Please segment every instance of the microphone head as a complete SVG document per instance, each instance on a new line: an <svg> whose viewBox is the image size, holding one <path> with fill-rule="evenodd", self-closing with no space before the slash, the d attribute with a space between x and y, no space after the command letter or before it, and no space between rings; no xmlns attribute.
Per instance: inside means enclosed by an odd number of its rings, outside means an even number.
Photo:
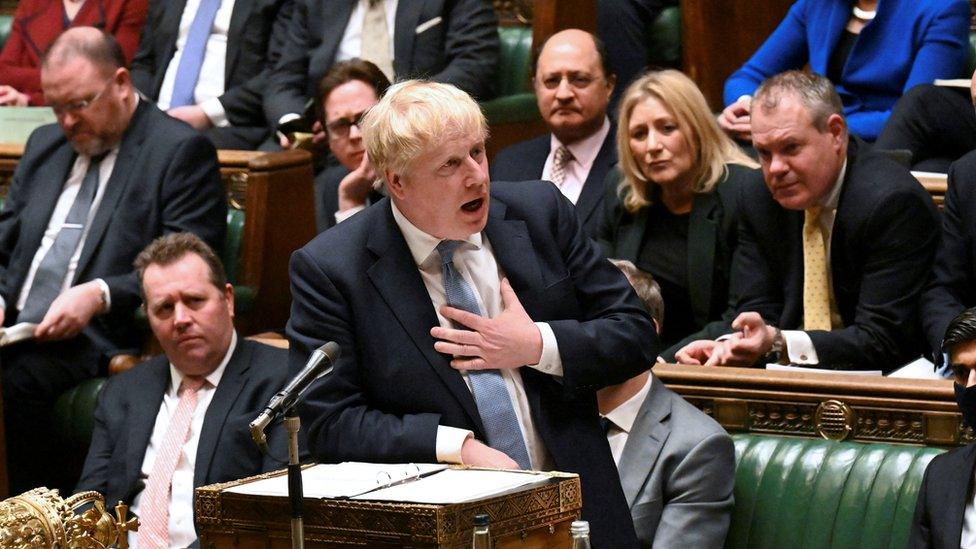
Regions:
<svg viewBox="0 0 976 549"><path fill-rule="evenodd" d="M328 358L329 362L334 364L336 360L337 361L341 354L341 350L338 344L332 341L329 341L317 349L317 351L322 353Z"/></svg>

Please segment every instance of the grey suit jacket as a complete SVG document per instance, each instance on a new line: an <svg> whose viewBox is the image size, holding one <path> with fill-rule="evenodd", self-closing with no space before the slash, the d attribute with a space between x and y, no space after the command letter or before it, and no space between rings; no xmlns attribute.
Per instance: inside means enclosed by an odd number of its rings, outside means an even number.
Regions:
<svg viewBox="0 0 976 549"><path fill-rule="evenodd" d="M618 464L618 471L639 540L644 547L675 548L718 548L723 546L728 531L733 504L733 490L735 470L733 441L720 425L669 389L653 375L651 388L637 415Z"/></svg>

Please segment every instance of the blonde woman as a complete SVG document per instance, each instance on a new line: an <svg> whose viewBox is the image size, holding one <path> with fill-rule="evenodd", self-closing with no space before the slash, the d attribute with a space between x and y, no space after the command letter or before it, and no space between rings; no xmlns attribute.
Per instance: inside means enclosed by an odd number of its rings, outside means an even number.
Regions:
<svg viewBox="0 0 976 549"><path fill-rule="evenodd" d="M720 319L728 307L732 274L732 255L736 246L737 188L746 178L761 178L757 164L747 157L718 126L697 86L685 75L674 70L647 73L629 86L621 100L617 130L619 168L608 175L603 223L598 237L608 257L628 259L641 269L650 272L661 285L666 317L661 334L665 360L671 360L681 341L705 328L709 323Z"/></svg>

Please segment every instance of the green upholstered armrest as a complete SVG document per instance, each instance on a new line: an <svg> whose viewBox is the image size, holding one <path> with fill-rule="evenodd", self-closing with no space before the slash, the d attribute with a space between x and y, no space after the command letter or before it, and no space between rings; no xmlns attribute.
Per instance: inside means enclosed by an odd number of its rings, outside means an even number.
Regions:
<svg viewBox="0 0 976 549"><path fill-rule="evenodd" d="M680 8L673 6L663 10L652 24L649 32L650 38L649 50L651 53L650 66L669 67L680 67L682 59L681 44L681 27Z"/></svg>
<svg viewBox="0 0 976 549"><path fill-rule="evenodd" d="M107 379L100 377L87 380L63 393L56 401L53 412L54 436L60 439L68 441L73 447L86 452L90 443L98 394Z"/></svg>
<svg viewBox="0 0 976 549"><path fill-rule="evenodd" d="M256 292L254 288L241 285L239 279L241 252L243 248L245 216L244 210L229 207L227 217L227 230L224 247L220 254L229 281L234 285L235 299L235 314L244 314L253 309Z"/></svg>
<svg viewBox="0 0 976 549"><path fill-rule="evenodd" d="M5 14L0 16L0 50L3 47L10 34L13 20L13 15Z"/></svg>
<svg viewBox="0 0 976 549"><path fill-rule="evenodd" d="M734 439L736 454L735 504L726 548L799 548L810 549L843 547L874 548L906 547L918 492L928 462L944 450L916 446L829 441L820 439L744 434L735 434Z"/></svg>

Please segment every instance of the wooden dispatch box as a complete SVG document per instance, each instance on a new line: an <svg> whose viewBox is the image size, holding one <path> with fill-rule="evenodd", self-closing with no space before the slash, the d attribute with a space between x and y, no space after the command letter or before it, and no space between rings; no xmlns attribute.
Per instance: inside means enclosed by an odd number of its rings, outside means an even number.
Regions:
<svg viewBox="0 0 976 549"><path fill-rule="evenodd" d="M360 547L461 548L470 546L473 516L482 513L489 514L493 547L506 549L567 548L571 547L569 530L571 522L579 519L582 501L579 479L575 474L553 477L546 483L530 486L518 491L474 502L446 505L383 502L342 499L304 499L304 535L306 547ZM235 481L201 487L196 490L195 510L197 530L203 549L266 549L290 549L290 506L287 497L249 495L222 491L230 487L284 473L280 471Z"/></svg>

